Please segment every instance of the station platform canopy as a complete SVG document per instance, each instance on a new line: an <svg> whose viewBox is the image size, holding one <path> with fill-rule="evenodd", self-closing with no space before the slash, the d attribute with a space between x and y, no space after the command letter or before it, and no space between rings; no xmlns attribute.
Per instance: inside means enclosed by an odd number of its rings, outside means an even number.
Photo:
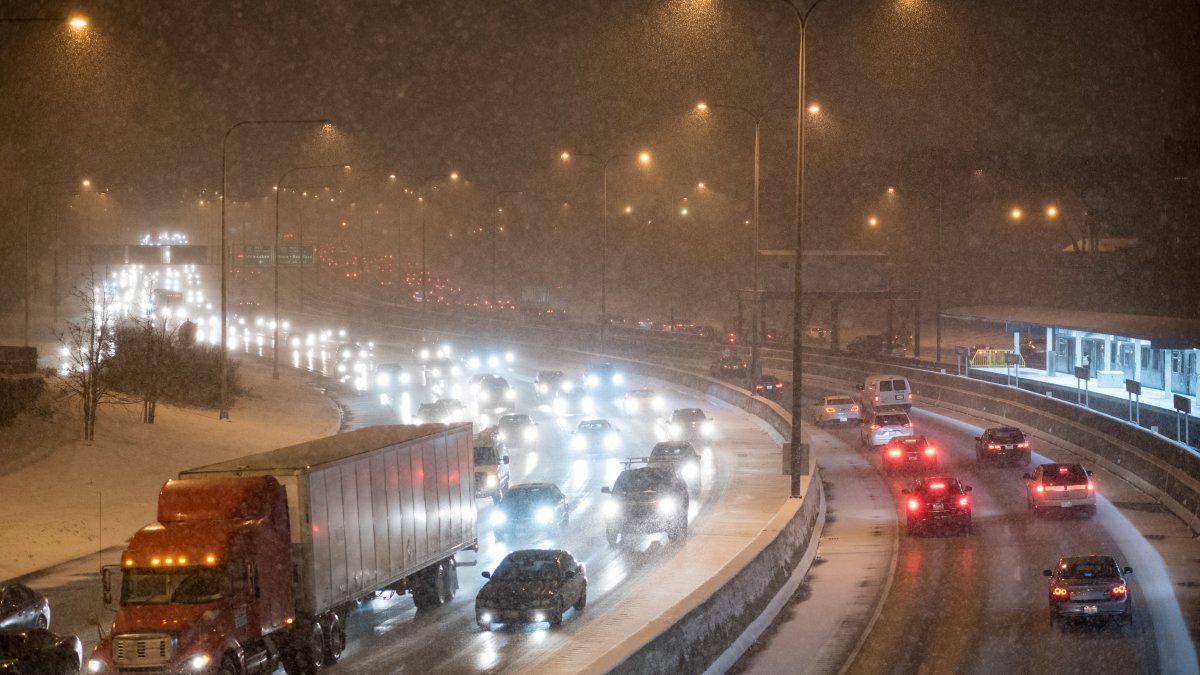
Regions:
<svg viewBox="0 0 1200 675"><path fill-rule="evenodd" d="M943 309L940 315L945 319L1005 323L1007 332L1031 332L1049 327L1116 336L1149 341L1154 349L1183 350L1200 348L1200 320L1179 318L1014 305L986 305Z"/></svg>

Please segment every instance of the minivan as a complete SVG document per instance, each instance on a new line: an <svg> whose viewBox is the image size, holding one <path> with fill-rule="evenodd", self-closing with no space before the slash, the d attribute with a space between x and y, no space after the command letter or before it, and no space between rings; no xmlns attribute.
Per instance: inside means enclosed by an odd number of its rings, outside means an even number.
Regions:
<svg viewBox="0 0 1200 675"><path fill-rule="evenodd" d="M913 396L910 384L906 377L893 375L869 375L863 385L858 385L857 389L862 392L860 402L864 416L871 413L886 411L910 411L912 407Z"/></svg>

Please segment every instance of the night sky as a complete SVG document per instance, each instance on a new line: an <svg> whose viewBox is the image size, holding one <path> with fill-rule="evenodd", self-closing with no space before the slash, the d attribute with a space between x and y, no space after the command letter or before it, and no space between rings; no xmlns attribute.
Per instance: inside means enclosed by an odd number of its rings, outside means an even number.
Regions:
<svg viewBox="0 0 1200 675"><path fill-rule="evenodd" d="M796 105L797 27L793 14L781 0L598 0L594 1L404 2L3 2L0 18L85 14L92 24L82 37L50 24L0 24L0 226L12 233L36 183L89 178L113 191L119 221L164 226L189 202L221 188L221 137L232 124L247 119L330 118L338 126L335 140L299 128L240 129L230 144L230 195L235 199L267 195L281 172L292 166L347 161L354 165L359 199L377 201L370 181L387 174L461 171L473 191L446 218L467 232L501 189L525 189L544 203L571 203L580 228L596 221L600 177L592 165L564 166L557 154L565 148L602 155L649 149L655 157L649 170L618 162L610 168L610 214L630 203L649 221L666 218L666 206L702 179L710 188L707 228L730 247L728 232L751 214L752 118L729 111L693 112L696 101L760 108ZM1200 128L1200 3L1182 0L1149 3L1102 1L824 0L809 20L808 98L822 107L807 126L806 172L809 230L815 249L864 245L864 220L888 185L925 202L911 219L928 219L932 202L956 200L920 183L930 175L909 158L950 156L1001 173L991 199L1067 200L1054 187L1097 179L1067 175L1084 160L1137 169L1140 178L1086 189L1110 193L1108 203L1150 204L1164 137L1196 138ZM794 235L795 112L781 111L762 118L762 248L790 248ZM1114 231L1151 226L1130 221L1138 211L1113 216Z"/></svg>

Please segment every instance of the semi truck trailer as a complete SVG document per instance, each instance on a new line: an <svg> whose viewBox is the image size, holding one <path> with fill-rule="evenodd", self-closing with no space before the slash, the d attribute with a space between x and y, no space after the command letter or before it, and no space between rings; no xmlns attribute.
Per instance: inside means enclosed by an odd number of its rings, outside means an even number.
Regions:
<svg viewBox="0 0 1200 675"><path fill-rule="evenodd" d="M339 660L346 642L346 614L359 601L382 591L410 592L418 610L430 610L448 601L457 589L456 554L477 547L471 424L375 426L181 472L160 490L156 521L133 534L119 564L102 569L105 604L112 605L114 585L119 576L119 599L109 635L101 639L87 665L90 673L254 675L273 672L281 663L289 675L315 672Z"/></svg>

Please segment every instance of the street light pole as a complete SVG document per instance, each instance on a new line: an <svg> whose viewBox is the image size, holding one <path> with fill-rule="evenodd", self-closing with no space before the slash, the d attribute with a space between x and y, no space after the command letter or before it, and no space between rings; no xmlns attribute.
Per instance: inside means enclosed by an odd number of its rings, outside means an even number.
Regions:
<svg viewBox="0 0 1200 675"><path fill-rule="evenodd" d="M495 194L493 200L493 224L491 242L492 247L491 274L491 302L494 309L498 300L497 295L496 273L497 271L497 243L498 221L500 210L498 203L501 196L508 194L524 194L525 190L502 190Z"/></svg>
<svg viewBox="0 0 1200 675"><path fill-rule="evenodd" d="M236 129L250 125L282 125L315 124L326 126L331 124L327 119L318 120L244 120L232 125L224 135L222 143L222 185L220 197L221 206L220 215L220 248L221 326L221 358L219 420L229 419L228 382L227 326L227 276L226 241L227 237L226 218L227 184L227 147L229 138Z"/></svg>
<svg viewBox="0 0 1200 675"><path fill-rule="evenodd" d="M804 184L803 180L805 136L806 66L805 62L807 22L814 10L821 5L823 0L817 0L803 12L790 0L782 0L795 14L799 29L798 61L797 149L796 156L796 190L797 218L794 275L793 336L792 373L793 391L791 408L792 430L790 442L791 468L791 498L801 498L801 477L809 474L809 448L802 441L800 430L803 413L801 398L803 371L802 342L806 331L803 322L803 294L802 257L804 218Z"/></svg>
<svg viewBox="0 0 1200 675"><path fill-rule="evenodd" d="M273 302L274 307L273 330L273 356L272 379L279 379L278 370L279 356L279 230L280 196L284 190L286 178L291 174L298 171L331 168L343 168L348 169L350 165L338 164L328 164L324 165L318 165L295 167L284 172L275 186L275 212L274 243L272 248L274 297ZM301 250L301 269L303 269L303 254Z"/></svg>

